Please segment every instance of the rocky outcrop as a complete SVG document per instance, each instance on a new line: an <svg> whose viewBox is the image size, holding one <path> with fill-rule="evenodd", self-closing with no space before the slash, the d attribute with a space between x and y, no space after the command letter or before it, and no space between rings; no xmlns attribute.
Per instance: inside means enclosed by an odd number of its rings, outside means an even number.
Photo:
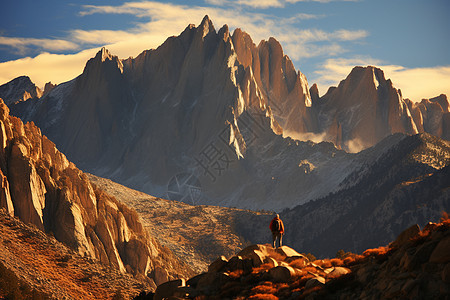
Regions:
<svg viewBox="0 0 450 300"><path fill-rule="evenodd" d="M156 267L165 268L169 278L176 278L178 273L191 272L186 266L175 258L168 249L163 247L154 239L147 235L137 214L95 186L91 184L87 176L64 156L47 137L43 136L38 128L32 123L23 124L20 119L9 116L9 109L0 99L0 116L2 143L0 154L2 185L0 196L0 205L12 215L19 217L23 222L34 225L39 229L53 233L56 239L64 243L82 255L97 259L101 262L110 265L124 273L128 272L135 275L152 275Z"/></svg>
<svg viewBox="0 0 450 300"><path fill-rule="evenodd" d="M429 133L447 140L450 140L450 117L449 102L446 95L442 94L439 96L434 98L422 100L420 103L415 103L407 99L407 103L419 132L427 132Z"/></svg>
<svg viewBox="0 0 450 300"><path fill-rule="evenodd" d="M383 71L370 65L369 67L355 67L345 80L341 81L338 87L331 89L322 97L314 102L314 107L320 126L318 133L326 134L325 139L333 142L337 146L352 152L357 152L374 145L387 136L396 133L414 134L418 133L417 127L412 117L408 106L402 98L401 92L394 87L390 79L386 80Z"/></svg>
<svg viewBox="0 0 450 300"><path fill-rule="evenodd" d="M450 292L449 286L450 240L450 219L439 223L430 223L422 230L417 230L418 224L403 233L389 246L366 250L363 254L345 253L338 258L311 261L291 248L285 246L275 249L267 245L252 245L229 259L221 258L211 264L208 272L196 276L186 281L182 280L172 281L159 286L156 291L156 299L169 298L184 299L201 298L214 299L237 298L250 299L355 299L365 297L369 299L436 299L445 298ZM253 259L257 256L264 260L263 264L256 264Z"/></svg>
<svg viewBox="0 0 450 300"><path fill-rule="evenodd" d="M21 76L11 80L11 81L0 86L0 96L7 105L11 105L17 102L25 101L32 98L39 98L44 94L31 80L28 76Z"/></svg>

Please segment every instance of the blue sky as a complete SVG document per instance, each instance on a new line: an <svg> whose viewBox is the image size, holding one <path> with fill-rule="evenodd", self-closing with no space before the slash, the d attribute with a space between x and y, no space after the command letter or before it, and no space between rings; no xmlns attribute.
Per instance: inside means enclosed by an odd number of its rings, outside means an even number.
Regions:
<svg viewBox="0 0 450 300"><path fill-rule="evenodd" d="M205 14L209 15L217 30L225 23L232 29L239 27L251 35L255 43L273 36L282 44L284 51L293 61L296 68L306 75L309 84L318 83L321 94L344 79L354 65L374 65L382 68L397 88L401 88L404 96L416 101L445 93L450 96L450 1L446 0L290 0L209 0L187 1L72 1L50 0L46 1L20 0L10 1L0 0L2 7L0 11L0 85L20 75L29 75L34 82L41 86L46 82L60 83L71 79L81 73L86 61L104 45L121 58L134 57L146 49L156 48L169 36L178 34L190 23L198 25Z"/></svg>

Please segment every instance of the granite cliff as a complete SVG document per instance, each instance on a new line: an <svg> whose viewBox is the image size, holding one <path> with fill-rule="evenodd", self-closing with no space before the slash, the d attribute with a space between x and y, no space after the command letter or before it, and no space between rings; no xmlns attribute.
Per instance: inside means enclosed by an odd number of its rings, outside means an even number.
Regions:
<svg viewBox="0 0 450 300"><path fill-rule="evenodd" d="M88 177L66 158L55 146L33 123L23 124L20 119L10 116L8 107L0 99L0 174L2 182L0 193L0 205L10 216L16 216L26 224L32 224L42 231L52 233L57 240L62 242L83 256L93 258L120 271L140 276L147 276L148 280L158 281L165 280L155 274L163 272L166 278L176 278L177 274L190 273L190 269L174 257L170 250L161 246L157 240L147 234L136 212L130 209L91 183Z"/></svg>

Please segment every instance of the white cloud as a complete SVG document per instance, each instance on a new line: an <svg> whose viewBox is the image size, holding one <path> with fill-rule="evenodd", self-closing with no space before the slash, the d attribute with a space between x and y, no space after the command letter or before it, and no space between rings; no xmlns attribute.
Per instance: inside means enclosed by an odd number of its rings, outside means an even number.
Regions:
<svg viewBox="0 0 450 300"><path fill-rule="evenodd" d="M288 3L292 3L307 2L317 2L322 3L339 2L358 2L361 0L284 0Z"/></svg>
<svg viewBox="0 0 450 300"><path fill-rule="evenodd" d="M36 47L41 49L45 49L51 51L55 51L76 50L80 47L75 43L69 41L58 39L46 39L30 38L8 37L0 36L0 45L8 46L15 49L19 51L19 53L24 54L32 47Z"/></svg>
<svg viewBox="0 0 450 300"><path fill-rule="evenodd" d="M256 8L260 8L279 7L283 7L284 5L281 1L277 0L239 0L235 3L248 6Z"/></svg>
<svg viewBox="0 0 450 300"><path fill-rule="evenodd" d="M46 82L51 81L54 83L61 83L72 79L79 75L82 72L86 62L89 58L93 57L98 49L88 49L75 54L68 55L43 53L34 58L26 58L0 63L0 84L5 83L16 77L23 75L28 75L36 85L43 87Z"/></svg>
<svg viewBox="0 0 450 300"><path fill-rule="evenodd" d="M364 66L371 65L376 66L383 70L386 78L390 78L395 88L401 89L403 98L408 98L413 101L417 102L423 99L428 99L443 94L450 95L450 66L441 66L422 68L407 68L402 66L387 64L380 60L374 59L370 57L357 57L353 59L329 59L321 66L319 70L315 72L316 77L308 81L317 83L321 94L325 93L328 86L337 86L341 80L345 79L355 65Z"/></svg>

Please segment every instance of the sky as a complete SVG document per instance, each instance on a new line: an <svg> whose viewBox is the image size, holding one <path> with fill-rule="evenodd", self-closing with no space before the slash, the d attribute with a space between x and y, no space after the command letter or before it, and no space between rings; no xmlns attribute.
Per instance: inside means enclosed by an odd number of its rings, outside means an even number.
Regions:
<svg viewBox="0 0 450 300"><path fill-rule="evenodd" d="M155 1L84 0L80 1L50 0L0 0L0 85L22 75L27 75L40 87L50 81L57 84L70 80L81 74L86 62L103 46L121 58L135 57L144 50L157 48L170 36L178 35L190 24L198 25L207 13L217 29L228 23L230 31L240 28L250 34L255 44L272 36L280 42L286 55L293 61L295 68L306 75L309 84L318 83L320 94L325 93L330 86L335 86L348 75L353 67L372 65L383 69L386 77L391 79L395 87L401 89L403 97L417 102L444 93L450 96L450 1L446 0L235 0Z"/></svg>

